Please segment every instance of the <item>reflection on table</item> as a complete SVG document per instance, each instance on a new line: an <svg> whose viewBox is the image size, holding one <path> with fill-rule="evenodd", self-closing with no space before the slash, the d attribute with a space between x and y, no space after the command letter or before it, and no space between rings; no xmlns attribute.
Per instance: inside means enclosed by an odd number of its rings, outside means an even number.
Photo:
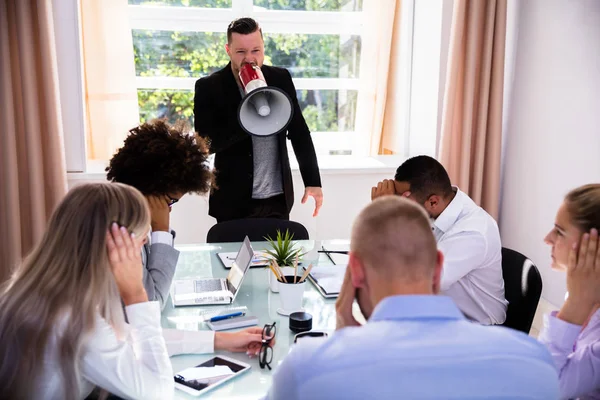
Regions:
<svg viewBox="0 0 600 400"><path fill-rule="evenodd" d="M228 306L188 306L175 308L169 300L162 314L162 327L189 330L208 330L204 317L208 312L220 309L244 306L248 308L247 315L258 316L259 326L277 321L277 341L274 351L272 366L274 371L289 351L290 347L293 343L294 333L289 330L288 317L280 315L276 311L281 305L278 293L273 293L269 290L268 277L272 272L267 268L251 268L245 278L235 302ZM185 245L176 246L181 253L174 279L215 277L224 279L228 272L216 254L222 252L238 252L241 243ZM250 358L244 353L234 354L226 352L216 352L250 364L252 368L242 375L202 396L204 398L255 399L265 396L271 384L272 372L267 369L260 369L257 358ZM324 299L310 282L306 287L303 302L304 309L313 316L313 330L323 330L331 333L335 328L335 299ZM326 241L297 241L307 252L301 264L308 266L311 262L325 265L333 263L325 254L316 252L323 246L328 249L348 249L349 244L348 240L330 240ZM183 355L171 357L174 373L197 365L211 358L212 354L202 355ZM268 248L268 242L252 242L254 250L264 250ZM195 398L176 389L175 394L176 399Z"/></svg>

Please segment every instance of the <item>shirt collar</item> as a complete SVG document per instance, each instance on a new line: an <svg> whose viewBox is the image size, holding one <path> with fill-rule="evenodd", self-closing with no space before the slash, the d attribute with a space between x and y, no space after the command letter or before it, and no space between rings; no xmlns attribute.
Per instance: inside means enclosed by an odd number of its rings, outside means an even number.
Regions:
<svg viewBox="0 0 600 400"><path fill-rule="evenodd" d="M368 322L376 321L387 320L426 319L466 319L460 311L450 297L439 295L397 295L384 298L375 308Z"/></svg>
<svg viewBox="0 0 600 400"><path fill-rule="evenodd" d="M446 232L454 225L461 213L463 208L464 202L464 197L465 195L458 187L454 186L452 188L457 192L453 199L448 205L444 211L434 220L433 225L442 232Z"/></svg>
<svg viewBox="0 0 600 400"><path fill-rule="evenodd" d="M588 326L595 326L600 324L600 308L594 311L594 313L590 316L587 327Z"/></svg>

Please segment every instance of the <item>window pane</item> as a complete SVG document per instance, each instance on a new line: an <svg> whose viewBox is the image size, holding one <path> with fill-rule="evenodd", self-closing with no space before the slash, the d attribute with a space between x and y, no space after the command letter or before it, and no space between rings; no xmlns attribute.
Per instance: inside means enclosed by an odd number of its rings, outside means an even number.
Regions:
<svg viewBox="0 0 600 400"><path fill-rule="evenodd" d="M297 94L302 113L311 131L330 131L354 131L357 91L351 90L298 90ZM138 92L138 99L140 110L140 121L144 122L156 118L167 118L172 123L182 119L188 120L190 127L194 127L193 112L193 91L163 90L139 90Z"/></svg>
<svg viewBox="0 0 600 400"><path fill-rule="evenodd" d="M133 30L133 37L136 71L137 76L201 77L216 71L226 65L229 60L224 48L226 41L226 33L154 31ZM271 34L265 36L265 64L287 68L294 77L307 78L313 77L342 78L358 78L361 46L360 36L338 35Z"/></svg>
<svg viewBox="0 0 600 400"><path fill-rule="evenodd" d="M136 76L202 77L216 71L226 65L229 60L224 48L226 33L197 32L148 31L142 30L133 30L133 38L136 72Z"/></svg>
<svg viewBox="0 0 600 400"><path fill-rule="evenodd" d="M357 97L357 91L353 90L298 90L297 95L302 113L308 125L311 132L354 131Z"/></svg>
<svg viewBox="0 0 600 400"><path fill-rule="evenodd" d="M214 8L232 8L232 0L128 0L128 4L133 5L140 5L163 6L176 6L191 7Z"/></svg>
<svg viewBox="0 0 600 400"><path fill-rule="evenodd" d="M140 124L156 118L167 118L171 124L183 119L188 120L192 129L193 127L193 100L194 94L192 91L174 90L164 90L160 89L152 90L146 90L138 89L138 101L140 113Z"/></svg>
<svg viewBox="0 0 600 400"><path fill-rule="evenodd" d="M359 78L359 71L361 44L361 36L347 35L292 34L265 34L265 64L287 68L293 77L308 78L314 77L341 78Z"/></svg>
<svg viewBox="0 0 600 400"><path fill-rule="evenodd" d="M313 11L362 11L362 6L363 0L254 0L255 9L258 7L264 8L270 10L290 10Z"/></svg>

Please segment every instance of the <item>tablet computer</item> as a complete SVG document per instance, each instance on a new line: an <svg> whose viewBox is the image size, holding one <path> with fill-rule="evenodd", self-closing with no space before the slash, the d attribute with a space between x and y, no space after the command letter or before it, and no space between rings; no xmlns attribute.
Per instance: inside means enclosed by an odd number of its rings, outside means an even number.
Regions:
<svg viewBox="0 0 600 400"><path fill-rule="evenodd" d="M188 368L176 374L174 378L176 388L194 396L198 396L205 393L243 373L251 368L251 366L235 359L222 356L216 356L207 361L194 367Z"/></svg>

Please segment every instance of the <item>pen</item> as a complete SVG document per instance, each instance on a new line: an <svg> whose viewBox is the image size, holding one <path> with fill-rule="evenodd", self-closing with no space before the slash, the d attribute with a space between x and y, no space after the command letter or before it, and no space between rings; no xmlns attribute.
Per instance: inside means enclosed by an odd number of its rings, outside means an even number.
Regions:
<svg viewBox="0 0 600 400"><path fill-rule="evenodd" d="M332 250L319 250L318 253L335 254L349 254L349 252L348 251L344 251L338 250L340 251Z"/></svg>
<svg viewBox="0 0 600 400"><path fill-rule="evenodd" d="M216 316L211 318L210 321L210 322L214 322L227 319L234 318L239 316L243 316L246 314L243 312L237 312L229 314Z"/></svg>
<svg viewBox="0 0 600 400"><path fill-rule="evenodd" d="M330 252L325 249L323 245L322 247L322 251L318 251L318 252L322 252L326 254L326 255L332 263L334 265L336 265L335 261L333 259L330 254Z"/></svg>

